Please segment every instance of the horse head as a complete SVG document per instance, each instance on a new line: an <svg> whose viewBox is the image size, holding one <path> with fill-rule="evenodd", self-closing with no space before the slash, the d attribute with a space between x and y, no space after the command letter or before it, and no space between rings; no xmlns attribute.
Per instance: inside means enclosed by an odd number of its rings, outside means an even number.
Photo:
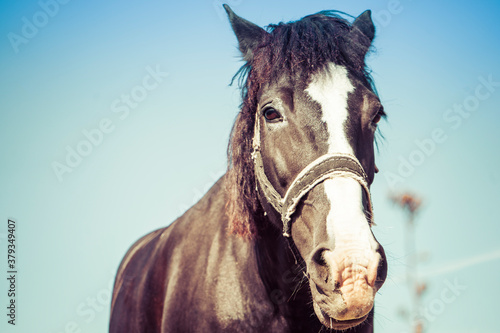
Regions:
<svg viewBox="0 0 500 333"><path fill-rule="evenodd" d="M242 70L245 80L243 106L234 127L229 153L232 164L230 174L236 185L231 194L235 198L229 202L228 210L234 232L252 238L258 233L258 222L264 220L283 230L284 237L289 237L305 263L314 310L319 320L324 326L335 329L346 329L362 323L373 309L375 295L386 279L387 267L384 251L372 233L373 218L369 188L377 171L374 155L374 141L378 122L385 114L366 68L365 58L374 37L375 30L369 11L363 12L352 24L331 12L324 12L306 17L299 21L271 26L266 30L234 14L229 7L225 6L238 41L240 50L246 63Z"/></svg>

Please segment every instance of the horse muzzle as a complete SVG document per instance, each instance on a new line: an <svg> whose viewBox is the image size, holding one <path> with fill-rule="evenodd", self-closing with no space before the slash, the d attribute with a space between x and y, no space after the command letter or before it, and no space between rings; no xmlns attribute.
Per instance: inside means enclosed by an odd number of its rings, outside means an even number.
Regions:
<svg viewBox="0 0 500 333"><path fill-rule="evenodd" d="M328 328L337 329L345 329L359 325L367 318L373 307L375 295L384 282L386 274L386 266L383 251L362 250L337 248L333 250L320 246L314 252L307 264L309 281L315 313L322 324Z"/></svg>

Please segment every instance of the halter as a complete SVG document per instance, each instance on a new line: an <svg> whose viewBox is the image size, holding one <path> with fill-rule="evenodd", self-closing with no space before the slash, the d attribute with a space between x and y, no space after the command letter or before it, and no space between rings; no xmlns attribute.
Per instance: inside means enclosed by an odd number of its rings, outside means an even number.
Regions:
<svg viewBox="0 0 500 333"><path fill-rule="evenodd" d="M261 152L260 127L260 118L257 112L254 131L252 159L254 160L255 173L258 184L267 200L281 216L283 224L283 236L290 237L291 231L291 227L290 223L291 217L302 197L306 194L313 188L325 180L337 177L351 178L357 181L362 187L366 193L368 205L367 210L371 225L372 221L373 212L368 178L363 168L355 156L348 154L326 154L321 156L305 167L292 182L287 191L284 198L277 192L265 174Z"/></svg>

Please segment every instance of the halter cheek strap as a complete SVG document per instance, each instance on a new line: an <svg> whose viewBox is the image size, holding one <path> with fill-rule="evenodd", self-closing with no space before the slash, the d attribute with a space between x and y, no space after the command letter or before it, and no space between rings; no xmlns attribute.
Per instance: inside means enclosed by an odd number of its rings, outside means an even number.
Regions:
<svg viewBox="0 0 500 333"><path fill-rule="evenodd" d="M258 184L267 200L281 216L283 224L283 235L290 238L291 230L290 220L302 197L317 185L327 179L331 179L337 177L342 177L354 179L360 184L366 194L367 202L367 210L371 225L373 212L368 178L363 168L355 156L348 154L326 154L321 156L303 169L292 182L287 191L284 198L278 193L265 174L261 152L260 129L259 115L257 113L256 118L253 145L252 159L254 160L255 173Z"/></svg>

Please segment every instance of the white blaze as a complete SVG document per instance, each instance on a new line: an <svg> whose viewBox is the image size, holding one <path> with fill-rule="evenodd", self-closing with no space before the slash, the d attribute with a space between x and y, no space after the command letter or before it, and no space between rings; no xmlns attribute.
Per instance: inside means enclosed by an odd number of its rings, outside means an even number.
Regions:
<svg viewBox="0 0 500 333"><path fill-rule="evenodd" d="M377 244L371 232L369 224L364 214L364 210L362 200L362 189L360 185L356 180L349 178L336 177L332 179L328 179L324 181L324 186L327 198L330 202L330 211L327 217L327 221L326 225L329 238L335 240L335 247L340 250L345 250L363 254L365 259L371 258L371 250L376 249ZM368 262L357 262L367 266Z"/></svg>
<svg viewBox="0 0 500 333"><path fill-rule="evenodd" d="M361 185L356 180L349 178L336 177L324 181L324 188L331 208L327 218L327 232L330 238L335 240L336 246L346 250L351 248L355 250L368 250L376 248L376 243L373 237L367 220L364 214ZM325 71L314 75L306 91L313 100L320 104L322 111L322 119L326 125L328 133L328 153L336 153L355 155L347 137L345 126L348 116L348 97L355 89L349 78L345 67L330 62Z"/></svg>
<svg viewBox="0 0 500 333"><path fill-rule="evenodd" d="M348 94L354 91L354 87L348 77L348 73L345 67L330 63L325 72L319 73L314 76L306 91L310 96L314 100L322 106L322 120L326 123L329 135L328 143L329 147L328 153L341 153L354 155L353 149L348 142L346 135L344 126L348 116L348 103L347 105Z"/></svg>

